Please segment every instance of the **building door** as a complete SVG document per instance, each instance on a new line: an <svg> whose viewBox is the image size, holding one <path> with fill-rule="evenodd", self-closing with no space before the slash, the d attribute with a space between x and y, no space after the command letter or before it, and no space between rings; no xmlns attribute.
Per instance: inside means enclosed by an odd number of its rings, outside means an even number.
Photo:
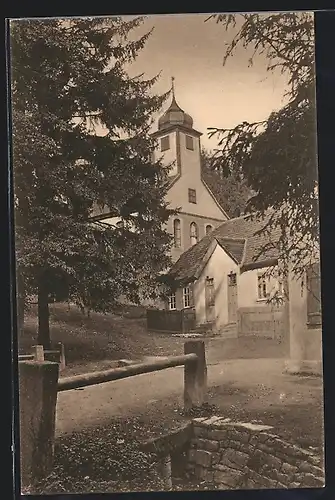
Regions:
<svg viewBox="0 0 335 500"><path fill-rule="evenodd" d="M206 314L206 321L209 322L213 322L215 319L215 298L214 279L209 277L207 277L205 283L205 292Z"/></svg>
<svg viewBox="0 0 335 500"><path fill-rule="evenodd" d="M230 273L228 276L228 294L227 292L228 300L228 323L235 323L237 320L237 277L236 273Z"/></svg>

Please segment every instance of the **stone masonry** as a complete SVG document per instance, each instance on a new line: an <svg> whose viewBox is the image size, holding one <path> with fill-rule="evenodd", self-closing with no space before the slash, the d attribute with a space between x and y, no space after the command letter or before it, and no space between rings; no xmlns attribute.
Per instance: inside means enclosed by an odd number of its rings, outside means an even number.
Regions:
<svg viewBox="0 0 335 500"><path fill-rule="evenodd" d="M308 451L286 442L271 432L273 427L248 423L232 422L228 419L214 416L210 418L197 418L193 420L193 437L190 444L187 466L189 473L216 489L261 489L294 488L319 488L324 486L324 470L321 464L321 458Z"/></svg>

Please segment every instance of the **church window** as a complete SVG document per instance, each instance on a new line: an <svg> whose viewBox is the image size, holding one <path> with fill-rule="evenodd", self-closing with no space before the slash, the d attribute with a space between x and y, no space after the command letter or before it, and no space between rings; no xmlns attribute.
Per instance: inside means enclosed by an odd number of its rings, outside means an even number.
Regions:
<svg viewBox="0 0 335 500"><path fill-rule="evenodd" d="M194 146L193 137L186 135L186 149L190 150L194 150Z"/></svg>
<svg viewBox="0 0 335 500"><path fill-rule="evenodd" d="M198 241L198 227L196 223L192 222L190 225L190 241L191 245L195 245Z"/></svg>
<svg viewBox="0 0 335 500"><path fill-rule="evenodd" d="M188 192L188 199L189 203L197 204L195 203L197 203L196 198L196 190L194 189L190 189L189 187Z"/></svg>
<svg viewBox="0 0 335 500"><path fill-rule="evenodd" d="M213 227L209 224L207 226L206 224L205 231L206 235L207 235L212 231Z"/></svg>
<svg viewBox="0 0 335 500"><path fill-rule="evenodd" d="M181 246L181 223L179 219L175 219L173 225L174 248L180 248Z"/></svg>
<svg viewBox="0 0 335 500"><path fill-rule="evenodd" d="M170 145L169 136L164 136L166 137L161 138L161 150L162 152L170 149Z"/></svg>

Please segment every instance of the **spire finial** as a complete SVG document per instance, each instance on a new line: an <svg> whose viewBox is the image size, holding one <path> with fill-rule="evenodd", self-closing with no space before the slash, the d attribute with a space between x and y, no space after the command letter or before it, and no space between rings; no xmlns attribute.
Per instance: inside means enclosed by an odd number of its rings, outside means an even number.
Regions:
<svg viewBox="0 0 335 500"><path fill-rule="evenodd" d="M172 94L174 99L175 97L175 89L174 84L175 78L173 75L171 78L172 90Z"/></svg>

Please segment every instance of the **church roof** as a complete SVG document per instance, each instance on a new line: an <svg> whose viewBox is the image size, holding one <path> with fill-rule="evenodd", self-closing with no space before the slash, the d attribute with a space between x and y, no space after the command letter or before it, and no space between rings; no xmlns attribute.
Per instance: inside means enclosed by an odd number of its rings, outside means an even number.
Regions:
<svg viewBox="0 0 335 500"><path fill-rule="evenodd" d="M199 277L199 270L202 270L204 264L208 259L218 243L236 263L239 264L242 271L254 268L266 267L271 262L275 262L278 257L278 251L276 245L279 239L280 233L280 229L273 229L270 235L267 235L263 232L257 234L264 226L268 220L268 216L262 217L255 214L249 214L226 221L202 239L196 244L183 253L169 271L168 276L174 280L183 283L191 282Z"/></svg>

